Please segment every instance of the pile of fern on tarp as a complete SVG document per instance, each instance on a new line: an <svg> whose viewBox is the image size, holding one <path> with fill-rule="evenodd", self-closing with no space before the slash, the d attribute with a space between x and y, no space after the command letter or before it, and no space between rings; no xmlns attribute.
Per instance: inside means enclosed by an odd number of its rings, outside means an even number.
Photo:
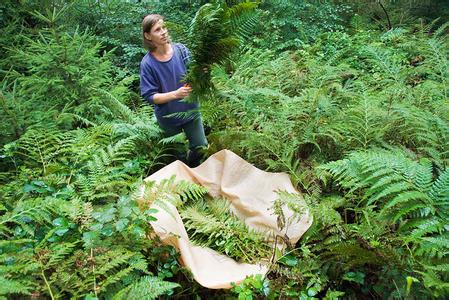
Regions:
<svg viewBox="0 0 449 300"><path fill-rule="evenodd" d="M197 200L180 208L180 213L187 231L190 241L197 245L204 247L208 247L232 258L238 261L249 263L260 263L262 259L268 260L273 252L272 247L269 243L266 234L249 229L247 225L230 211L230 202L226 199L206 197Z"/></svg>

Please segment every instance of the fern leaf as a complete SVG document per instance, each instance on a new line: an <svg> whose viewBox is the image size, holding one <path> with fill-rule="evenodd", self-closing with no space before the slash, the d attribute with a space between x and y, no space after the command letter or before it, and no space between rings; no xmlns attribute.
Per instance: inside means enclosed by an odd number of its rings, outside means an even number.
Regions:
<svg viewBox="0 0 449 300"><path fill-rule="evenodd" d="M127 263L129 259L135 255L134 253L120 250L114 250L107 254L109 258L110 256L111 260L106 262L103 266L96 271L97 274L106 275L107 275L109 271L120 266L121 265Z"/></svg>
<svg viewBox="0 0 449 300"><path fill-rule="evenodd" d="M409 191L411 187L409 183L407 182L401 181L396 183L395 183L388 186L382 186L381 184L377 184L370 187L369 191L367 196L374 193L374 191L379 192L378 194L373 197L369 197L368 204L372 204L378 200L389 196L395 194L407 191ZM382 184L385 183L391 183L391 181L396 180L398 180L397 179L393 177L389 177L385 180L381 179Z"/></svg>
<svg viewBox="0 0 449 300"><path fill-rule="evenodd" d="M204 5L198 10L193 19L189 29L189 39L191 43L189 47L192 54L192 62L189 67L189 70L186 76L186 80L193 88L193 93L189 96L188 100L193 101L198 101L200 96L208 95L213 91L214 87L211 81L210 74L204 72L205 66L209 68L214 64L222 64L229 59L232 52L239 46L244 33L254 22L251 21L255 14L256 3L246 2L229 7L226 2L222 1L214 4L208 3Z"/></svg>
<svg viewBox="0 0 449 300"><path fill-rule="evenodd" d="M0 295L16 294L29 295L30 295L32 291L36 288L35 283L31 282L32 281L18 280L8 279L2 276L0 276Z"/></svg>
<svg viewBox="0 0 449 300"><path fill-rule="evenodd" d="M126 299L155 299L172 291L181 285L176 283L164 281L158 277L148 276L143 276L139 281L131 285L120 291L112 298L113 300Z"/></svg>
<svg viewBox="0 0 449 300"><path fill-rule="evenodd" d="M108 274L106 280L102 281L99 285L102 291L106 291L106 288L110 285L118 282L121 280L122 280L131 273L134 269L133 265L128 267L124 268L117 272L116 273Z"/></svg>
<svg viewBox="0 0 449 300"><path fill-rule="evenodd" d="M441 173L440 175L435 181L430 189L429 194L431 198L435 200L437 206L438 205L444 205L447 207L449 204L449 169Z"/></svg>
<svg viewBox="0 0 449 300"><path fill-rule="evenodd" d="M48 268L56 265L66 258L68 255L72 253L77 243L62 243L53 246L49 254L48 262L45 263L45 267Z"/></svg>
<svg viewBox="0 0 449 300"><path fill-rule="evenodd" d="M419 191L407 191L398 195L386 204L383 210L384 211L394 206L400 204L398 203L408 202L412 200L422 200L426 202L430 202L430 201L429 197L425 194Z"/></svg>

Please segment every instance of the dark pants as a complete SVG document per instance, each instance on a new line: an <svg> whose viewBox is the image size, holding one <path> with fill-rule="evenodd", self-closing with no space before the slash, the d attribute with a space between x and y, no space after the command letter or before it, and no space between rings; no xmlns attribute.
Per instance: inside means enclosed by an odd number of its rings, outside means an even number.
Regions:
<svg viewBox="0 0 449 300"><path fill-rule="evenodd" d="M208 143L206 138L204 129L201 117L198 117L182 125L178 126L161 126L166 136L172 136L181 133L183 130L188 139L189 143L189 151L187 152L186 159L187 164L191 167L195 167L199 165L203 154L200 152L208 147Z"/></svg>

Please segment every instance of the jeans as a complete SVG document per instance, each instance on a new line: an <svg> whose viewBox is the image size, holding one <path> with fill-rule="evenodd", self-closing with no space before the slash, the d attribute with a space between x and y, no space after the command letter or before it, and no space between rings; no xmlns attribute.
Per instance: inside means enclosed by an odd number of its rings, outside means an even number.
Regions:
<svg viewBox="0 0 449 300"><path fill-rule="evenodd" d="M208 143L206 138L201 116L182 125L178 126L161 126L166 136L172 136L180 133L184 131L188 139L189 143L189 150L186 157L187 164L191 167L195 167L198 166L201 160L202 156L201 150L208 147Z"/></svg>

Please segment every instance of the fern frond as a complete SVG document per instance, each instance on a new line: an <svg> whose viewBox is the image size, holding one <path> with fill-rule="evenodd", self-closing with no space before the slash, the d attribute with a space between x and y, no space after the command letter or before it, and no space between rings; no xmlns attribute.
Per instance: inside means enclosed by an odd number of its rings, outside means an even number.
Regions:
<svg viewBox="0 0 449 300"><path fill-rule="evenodd" d="M443 24L433 32L433 36L436 37L440 37L444 35L446 31L447 28L449 28L449 22L447 22Z"/></svg>
<svg viewBox="0 0 449 300"><path fill-rule="evenodd" d="M383 265L385 262L385 260L381 260L378 255L374 252L369 250L362 247L358 244L353 241L346 241L333 244L333 246L329 247L329 251L325 256L331 256L338 257L343 260L352 267L367 264L374 264Z"/></svg>
<svg viewBox="0 0 449 300"><path fill-rule="evenodd" d="M72 243L66 243L68 242L64 243L61 243L57 244L50 248L50 252L48 255L47 261L45 264L45 268L49 268L54 266L61 262L62 260L66 259L67 256L73 252L75 247L77 244L76 242Z"/></svg>
<svg viewBox="0 0 449 300"><path fill-rule="evenodd" d="M423 110L417 107L412 107L402 104L393 106L393 111L396 119L395 136L403 137L403 139L400 143L411 148L418 148L419 151L425 153L443 169L448 158L449 140L449 127L447 123L438 116L431 112Z"/></svg>
<svg viewBox="0 0 449 300"><path fill-rule="evenodd" d="M52 215L54 211L53 203L44 201L37 201L33 202L18 202L15 207L13 211L6 212L5 214L0 217L0 234L7 236L12 233L11 224L16 224L14 225L19 226L31 236L35 236L34 235L36 228L28 223L34 222L32 223L37 224L50 224L52 219Z"/></svg>
<svg viewBox="0 0 449 300"><path fill-rule="evenodd" d="M213 92L214 88L211 78L210 73L204 72L204 68L209 68L215 64L220 65L229 60L230 56L237 48L241 42L241 38L251 25L256 23L253 20L256 3L248 2L242 3L229 7L226 2L222 1L214 4L208 3L202 6L195 15L191 23L189 30L189 37L190 43L189 48L192 54L192 60L185 80L192 86L193 91L187 100L192 101L197 101L204 95L209 95Z"/></svg>
<svg viewBox="0 0 449 300"><path fill-rule="evenodd" d="M449 284L446 280L442 280L442 278L435 272L431 270L424 271L426 272L417 271L417 273L421 274L423 279L423 283L426 288L431 289L432 289L434 295L438 297L442 297L446 296L449 291Z"/></svg>
<svg viewBox="0 0 449 300"><path fill-rule="evenodd" d="M381 212L395 215L394 219L398 219L402 216L409 215L413 212L433 203L429 190L431 185L432 171L428 161L415 162L399 153L377 150L379 151L361 152L357 152L350 155L347 159L336 162L332 162L323 166L325 170L330 171L335 179L345 188L351 188L350 192L357 190L363 191L363 197L367 202L367 206L382 199L383 205ZM434 211L431 205L430 210Z"/></svg>
<svg viewBox="0 0 449 300"><path fill-rule="evenodd" d="M180 212L191 241L201 246L212 248L233 258L247 262L254 262L260 259L267 258L271 255L272 250L266 241L267 237L263 234L250 229L241 221L229 211L229 201L222 199L211 199L206 201L198 201L192 205L182 208Z"/></svg>
<svg viewBox="0 0 449 300"><path fill-rule="evenodd" d="M121 190L128 188L135 179L127 173L123 171L123 163L129 160L135 150L134 137L130 137L120 140L113 145L109 145L105 148L100 148L86 164L84 172L78 174L76 184L80 189L82 196L91 200L98 199L117 198Z"/></svg>
<svg viewBox="0 0 449 300"><path fill-rule="evenodd" d="M395 197L386 204L381 212L384 212L392 207L404 202L410 202L413 200L423 200L428 203L430 199L426 194L419 191L407 191L401 193Z"/></svg>
<svg viewBox="0 0 449 300"><path fill-rule="evenodd" d="M184 201L188 200L193 201L197 201L207 194L208 190L206 187L186 181L181 181L176 184L174 192L180 195L181 199L185 200Z"/></svg>
<svg viewBox="0 0 449 300"><path fill-rule="evenodd" d="M449 169L447 169L439 175L439 176L434 182L430 189L429 194L430 197L435 201L435 205L440 206L444 206L441 208L445 208L446 212L447 212L449 205Z"/></svg>
<svg viewBox="0 0 449 300"><path fill-rule="evenodd" d="M121 265L127 263L129 259L135 255L135 253L129 252L123 252L125 251L118 249L120 250L113 250L109 253L107 254L110 259L107 261L105 261L104 265L96 271L97 274L102 275L107 275L109 271L120 266Z"/></svg>
<svg viewBox="0 0 449 300"><path fill-rule="evenodd" d="M444 227L442 220L434 216L429 218L423 219L416 219L408 220L402 227L401 225L401 230L407 231L411 231L407 238L405 240L411 241L416 239L422 236L427 236L425 235L436 233L441 233Z"/></svg>
<svg viewBox="0 0 449 300"><path fill-rule="evenodd" d="M63 134L59 131L46 128L31 128L17 141L17 154L37 163L42 167L44 174L45 174L49 165L55 158L61 150L61 145L64 145L63 140L64 142Z"/></svg>
<svg viewBox="0 0 449 300"><path fill-rule="evenodd" d="M342 117L344 124L341 128L344 130L339 133L350 142L349 147L353 149L367 149L374 146L379 145L379 144L389 127L389 123L386 119L387 117L383 110L381 110L378 102L364 94L363 97L360 101L349 108Z"/></svg>
<svg viewBox="0 0 449 300"><path fill-rule="evenodd" d="M172 291L181 285L176 283L164 281L158 277L150 276L143 276L139 281L123 289L113 296L112 300L129 299L155 299L159 297Z"/></svg>
<svg viewBox="0 0 449 300"><path fill-rule="evenodd" d="M109 276L102 282L101 283L101 289L102 291L106 291L108 286L110 285L118 282L121 280L122 280L131 273L134 269L134 267L133 266L129 266L121 269L118 272L107 275Z"/></svg>
<svg viewBox="0 0 449 300"><path fill-rule="evenodd" d="M5 295L13 294L30 295L32 291L36 288L36 284L32 281L8 279L0 275L0 296Z"/></svg>
<svg viewBox="0 0 449 300"><path fill-rule="evenodd" d="M415 204L408 204L404 207L400 209L396 212L392 218L393 223L394 222L396 222L401 219L402 219L407 216L412 214L414 212L419 212L423 210L423 209L427 209L429 207L428 204L424 203L419 203L419 202Z"/></svg>
<svg viewBox="0 0 449 300"><path fill-rule="evenodd" d="M175 206L178 206L189 201L196 201L202 198L208 191L208 189L200 185L192 183L188 181L182 180L176 181L176 176L172 176L169 178L163 180L157 184L154 182L145 182L145 188L141 203L149 206L154 203L168 210L165 203L170 203Z"/></svg>
<svg viewBox="0 0 449 300"><path fill-rule="evenodd" d="M427 237L421 237L415 240L417 247L415 252L417 256L422 256L428 258L448 259L449 251L449 235L446 231L445 233L437 236Z"/></svg>
<svg viewBox="0 0 449 300"><path fill-rule="evenodd" d="M233 32L237 32L237 35L242 39L247 39L250 32L252 32L255 27L258 20L258 16L254 12L258 5L256 2L243 2L236 5L230 6L227 11L230 19L230 28Z"/></svg>

